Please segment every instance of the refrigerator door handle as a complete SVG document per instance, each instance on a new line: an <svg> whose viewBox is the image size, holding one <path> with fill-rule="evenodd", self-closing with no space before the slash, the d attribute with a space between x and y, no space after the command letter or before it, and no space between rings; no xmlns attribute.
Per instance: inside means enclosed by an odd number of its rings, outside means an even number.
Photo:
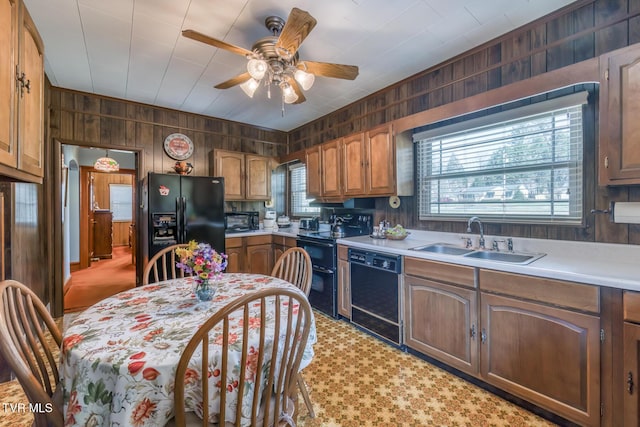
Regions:
<svg viewBox="0 0 640 427"><path fill-rule="evenodd" d="M177 233L177 243L182 243L182 227L181 206L181 199L180 197L176 197L175 202L176 207Z"/></svg>
<svg viewBox="0 0 640 427"><path fill-rule="evenodd" d="M182 220L181 218L182 230L182 243L188 243L187 240L186 219L186 199L183 195L181 198L181 214Z"/></svg>

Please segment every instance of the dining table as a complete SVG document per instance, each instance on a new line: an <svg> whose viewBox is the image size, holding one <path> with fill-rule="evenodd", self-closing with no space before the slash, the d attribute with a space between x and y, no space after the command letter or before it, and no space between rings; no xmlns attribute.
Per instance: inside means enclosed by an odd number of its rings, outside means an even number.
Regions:
<svg viewBox="0 0 640 427"><path fill-rule="evenodd" d="M77 315L63 333L61 374L64 391L65 426L114 426L124 427L163 426L174 416L174 394L175 371L184 348L199 327L226 304L248 293L267 288L288 288L304 294L294 285L278 278L258 274L238 273L225 273L217 284L216 293L211 301L199 301L194 294L194 280L189 277L164 281L139 287L116 294L97 303ZM312 313L310 334L304 350L300 370L308 366L313 357L313 346L316 342L315 320ZM221 339L210 338L209 358L214 357L217 352L211 350L211 346L220 345ZM234 414L233 399L227 399L227 412ZM242 322L242 313L231 317L233 322ZM267 305L268 314L275 314L275 304ZM240 346L237 346L237 359L240 360ZM198 408L185 408L198 413ZM281 310L281 315L286 317L286 310ZM210 395L209 403L217 398ZM199 362L190 365L197 369Z"/></svg>

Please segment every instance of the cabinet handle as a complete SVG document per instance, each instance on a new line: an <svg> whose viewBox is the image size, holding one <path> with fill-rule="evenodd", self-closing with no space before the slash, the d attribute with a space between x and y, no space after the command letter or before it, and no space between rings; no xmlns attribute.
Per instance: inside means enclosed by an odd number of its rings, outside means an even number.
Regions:
<svg viewBox="0 0 640 427"><path fill-rule="evenodd" d="M20 73L21 72L16 72L16 80L19 82L20 86L21 96L23 96L25 87L27 89L27 93L30 93L30 80L26 80L26 82L25 83L26 76L24 72Z"/></svg>
<svg viewBox="0 0 640 427"><path fill-rule="evenodd" d="M634 382L633 379L633 374L630 370L628 373L627 380L627 390L630 395L634 394L633 393Z"/></svg>
<svg viewBox="0 0 640 427"><path fill-rule="evenodd" d="M475 339L476 333L475 324L472 324L470 332L470 337L473 339Z"/></svg>
<svg viewBox="0 0 640 427"><path fill-rule="evenodd" d="M482 329L481 334L481 341L483 344L486 342L487 336L486 331L483 327Z"/></svg>

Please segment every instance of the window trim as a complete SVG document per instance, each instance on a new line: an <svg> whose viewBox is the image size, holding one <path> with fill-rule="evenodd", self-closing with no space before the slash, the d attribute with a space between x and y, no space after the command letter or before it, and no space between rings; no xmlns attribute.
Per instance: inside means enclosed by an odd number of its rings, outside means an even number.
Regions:
<svg viewBox="0 0 640 427"><path fill-rule="evenodd" d="M445 120L463 120L430 129L416 132L413 136L416 177L415 181L416 215L418 221L433 221L444 222L459 221L468 216L467 214L420 215L420 180L417 175L419 156L415 152L417 148L417 143L425 139L481 127L497 122L504 122L520 118L553 111L559 109L582 105L582 152L580 156L582 165L581 178L582 195L581 197L580 218L574 217L569 218L555 217L542 218L534 215L528 216L491 215L487 213L480 212L476 214L483 216L483 222L492 223L526 224L534 225L585 226L587 219L587 205L589 197L586 191L587 187L586 174L588 157L585 153L589 131L586 125L590 105L589 100L592 91L583 89L578 92L498 112L464 120L464 117L482 113L482 109ZM484 170L477 173L466 173L446 175L446 178L461 176L490 175L491 170ZM529 170L540 170L539 165L522 166L518 172ZM523 100L517 100L497 107L505 107ZM429 126L437 126L438 122L433 122ZM553 165L561 164L554 161ZM525 99L532 99L536 97L529 97ZM484 110L489 110L495 107L491 107ZM567 160L567 164L573 162Z"/></svg>

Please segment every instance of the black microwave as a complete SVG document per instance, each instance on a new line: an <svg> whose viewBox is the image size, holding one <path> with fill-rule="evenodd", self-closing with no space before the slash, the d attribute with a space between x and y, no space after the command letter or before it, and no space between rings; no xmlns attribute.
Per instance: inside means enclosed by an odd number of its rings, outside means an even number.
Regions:
<svg viewBox="0 0 640 427"><path fill-rule="evenodd" d="M245 212L225 212L225 231L229 233L250 231L259 229L259 213L256 211L249 211Z"/></svg>

